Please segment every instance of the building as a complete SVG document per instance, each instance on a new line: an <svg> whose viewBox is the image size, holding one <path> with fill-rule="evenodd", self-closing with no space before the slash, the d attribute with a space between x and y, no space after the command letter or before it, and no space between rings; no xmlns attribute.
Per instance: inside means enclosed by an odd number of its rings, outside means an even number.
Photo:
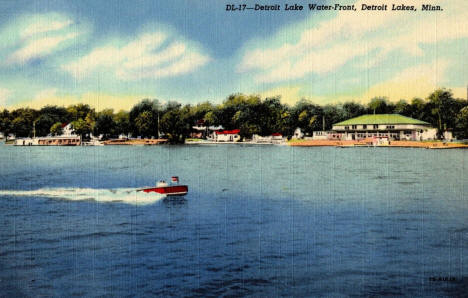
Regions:
<svg viewBox="0 0 468 298"><path fill-rule="evenodd" d="M240 129L235 129L233 130L227 130L219 131L215 131L212 136L213 141L218 142L236 142L240 141L241 138L239 134L240 133Z"/></svg>
<svg viewBox="0 0 468 298"><path fill-rule="evenodd" d="M404 116L397 114L376 114L374 115L364 115L334 124L331 132L327 132L327 139L333 139L334 136L340 135L341 140L358 140L368 138L374 138L385 137L391 140L411 140L415 141L428 140L433 140L437 138L437 130L429 125L430 123ZM451 133L446 133L444 136L448 139L452 138Z"/></svg>
<svg viewBox="0 0 468 298"><path fill-rule="evenodd" d="M292 138L293 139L302 139L304 137L304 133L302 132L301 128L297 127L294 132Z"/></svg>
<svg viewBox="0 0 468 298"><path fill-rule="evenodd" d="M190 138L194 138L203 139L208 138L206 137L210 135L215 131L221 130L225 129L220 125L216 126L209 126L207 127L204 120L198 120L195 125L196 126L192 126L192 129L190 134Z"/></svg>
<svg viewBox="0 0 468 298"><path fill-rule="evenodd" d="M63 123L62 126L62 136L76 136L74 129L71 123Z"/></svg>
<svg viewBox="0 0 468 298"><path fill-rule="evenodd" d="M314 131L313 134L312 139L315 140L340 140L343 138L343 134L335 131Z"/></svg>
<svg viewBox="0 0 468 298"><path fill-rule="evenodd" d="M58 136L51 136L51 135L44 137L22 138L16 139L14 145L17 146L77 146L81 144L80 136L76 135L74 131L73 126L69 123L70 124L62 124L62 135Z"/></svg>
<svg viewBox="0 0 468 298"><path fill-rule="evenodd" d="M80 137L75 135L73 136L52 136L44 137L28 138L24 138L16 139L14 145L17 146L77 146L81 144Z"/></svg>
<svg viewBox="0 0 468 298"><path fill-rule="evenodd" d="M283 137L281 133L272 133L271 135L267 136L261 136L257 134L254 134L252 137L252 142L257 143L277 144L279 144L283 142Z"/></svg>
<svg viewBox="0 0 468 298"><path fill-rule="evenodd" d="M273 144L280 144L284 142L283 135L280 133L273 133L271 136L271 140Z"/></svg>

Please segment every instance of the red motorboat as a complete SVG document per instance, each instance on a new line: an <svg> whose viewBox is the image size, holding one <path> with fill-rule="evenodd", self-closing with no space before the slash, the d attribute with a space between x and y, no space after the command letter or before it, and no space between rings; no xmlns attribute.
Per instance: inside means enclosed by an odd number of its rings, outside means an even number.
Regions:
<svg viewBox="0 0 468 298"><path fill-rule="evenodd" d="M136 190L138 191L142 191L146 193L155 192L160 194L164 194L167 196L183 196L187 194L188 192L188 186L186 185L179 185L179 180L177 176L175 176L171 178L171 183L169 184L162 180L162 181L157 182L156 186L154 187L148 187Z"/></svg>

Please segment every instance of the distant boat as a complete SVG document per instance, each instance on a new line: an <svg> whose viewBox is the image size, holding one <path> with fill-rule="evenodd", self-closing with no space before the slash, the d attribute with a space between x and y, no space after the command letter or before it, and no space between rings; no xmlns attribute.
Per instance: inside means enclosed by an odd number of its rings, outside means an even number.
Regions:
<svg viewBox="0 0 468 298"><path fill-rule="evenodd" d="M104 146L104 143L96 139L93 139L87 142L83 142L83 145L86 146Z"/></svg>
<svg viewBox="0 0 468 298"><path fill-rule="evenodd" d="M164 181L158 181L155 187L147 187L139 189L137 189L137 191L141 191L147 193L155 192L156 193L163 194L167 196L183 196L187 194L188 192L188 186L186 185L179 185L179 180L177 176L173 176L171 179L171 183L169 184Z"/></svg>

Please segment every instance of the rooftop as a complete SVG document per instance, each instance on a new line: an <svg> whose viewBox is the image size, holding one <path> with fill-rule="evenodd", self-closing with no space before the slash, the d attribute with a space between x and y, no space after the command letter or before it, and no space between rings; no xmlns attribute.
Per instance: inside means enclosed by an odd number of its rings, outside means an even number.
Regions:
<svg viewBox="0 0 468 298"><path fill-rule="evenodd" d="M232 130L228 130L220 131L216 131L216 134L238 134L240 131L240 129L236 129Z"/></svg>
<svg viewBox="0 0 468 298"><path fill-rule="evenodd" d="M376 114L372 115L364 115L346 120L333 125L341 126L346 125L360 125L364 124L368 125L377 124L407 124L426 125L430 125L430 123L397 114Z"/></svg>

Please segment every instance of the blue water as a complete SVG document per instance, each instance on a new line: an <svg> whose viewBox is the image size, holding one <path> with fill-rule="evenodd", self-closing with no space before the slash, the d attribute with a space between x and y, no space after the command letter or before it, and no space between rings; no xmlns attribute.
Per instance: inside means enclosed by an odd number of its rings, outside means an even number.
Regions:
<svg viewBox="0 0 468 298"><path fill-rule="evenodd" d="M313 296L464 296L468 290L468 151L391 148L304 148L281 146L212 145L196 146L16 147L0 144L0 296L44 296L61 297L71 295L92 297L209 296L294 296L298 297ZM154 184L155 180L177 175L189 186L189 194L185 198L144 197L134 192L134 188Z"/></svg>

